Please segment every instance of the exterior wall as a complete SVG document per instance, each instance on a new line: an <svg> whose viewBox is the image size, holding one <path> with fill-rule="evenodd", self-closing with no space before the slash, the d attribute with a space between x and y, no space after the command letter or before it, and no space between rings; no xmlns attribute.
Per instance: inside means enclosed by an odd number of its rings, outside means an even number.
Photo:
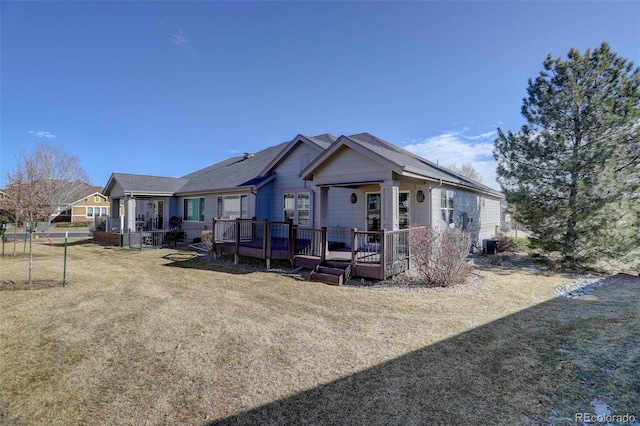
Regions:
<svg viewBox="0 0 640 426"><path fill-rule="evenodd" d="M429 196L429 190L428 185L400 182L399 192L409 192L409 226L420 226L428 224L430 219L429 216L430 203ZM422 190L425 198L425 200L421 203L417 201L417 194L419 190Z"/></svg>
<svg viewBox="0 0 640 426"><path fill-rule="evenodd" d="M79 221L93 220L95 216L95 212L92 217L87 216L87 207L100 208L101 210L100 216L105 216L109 216L111 211L109 200L105 197L100 195L91 195L78 202L72 206L71 220L72 222ZM102 207L107 209L106 215L102 215Z"/></svg>
<svg viewBox="0 0 640 426"><path fill-rule="evenodd" d="M435 226L448 226L442 219L441 212L441 197L442 191L451 190L455 191L453 215L455 225L466 229L470 232L473 244L481 248L483 239L490 239L495 237L496 226L500 225L500 199L486 195L473 193L444 186L443 187L432 190L432 202L433 222Z"/></svg>
<svg viewBox="0 0 640 426"><path fill-rule="evenodd" d="M254 198L255 207L254 214L257 220L271 219L273 199L273 182L269 182L269 183L263 186L258 190L257 195L250 197Z"/></svg>
<svg viewBox="0 0 640 426"><path fill-rule="evenodd" d="M111 191L109 195L112 198L124 198L125 194L123 189L121 185L117 182L115 182Z"/></svg>
<svg viewBox="0 0 640 426"><path fill-rule="evenodd" d="M482 226L480 230L480 235L479 239L481 244L482 239L489 239L495 237L497 227L501 225L501 200L495 197L483 196L482 201L481 220Z"/></svg>
<svg viewBox="0 0 640 426"><path fill-rule="evenodd" d="M314 199L312 185L302 180L299 175L302 169L320 154L318 150L306 144L301 143L292 150L278 165L274 170L276 173L276 177L271 185L271 202L269 207L264 203L260 205L270 208L269 213L262 218L266 218L272 221L282 221L284 218L284 193L292 193L307 192L310 194L311 212L311 227L320 226L318 218L314 218ZM260 192L267 192L263 190Z"/></svg>
<svg viewBox="0 0 640 426"><path fill-rule="evenodd" d="M353 150L347 147L343 148L329 161L314 174L314 183L317 184L345 182L363 182L377 180L383 181L392 179L392 172L380 164Z"/></svg>
<svg viewBox="0 0 640 426"><path fill-rule="evenodd" d="M369 185L356 188L349 188L333 187L329 188L328 197L328 227L335 227L339 226L348 230L352 228L365 229L366 225L365 221L366 209L366 193L371 192L380 192L380 185ZM357 199L356 203L351 204L350 197L352 193L356 194Z"/></svg>

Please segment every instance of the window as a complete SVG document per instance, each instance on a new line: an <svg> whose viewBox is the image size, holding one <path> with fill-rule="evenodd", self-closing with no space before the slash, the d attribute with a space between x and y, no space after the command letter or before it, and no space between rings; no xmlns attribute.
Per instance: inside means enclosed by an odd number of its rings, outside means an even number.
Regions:
<svg viewBox="0 0 640 426"><path fill-rule="evenodd" d="M249 214L248 209L248 199L247 195L231 195L227 196L218 196L218 210L217 214L218 218L227 219L248 218Z"/></svg>
<svg viewBox="0 0 640 426"><path fill-rule="evenodd" d="M93 217L94 213L94 211L93 207L87 207L86 210L86 217ZM98 211L98 215L99 217L99 213Z"/></svg>
<svg viewBox="0 0 640 426"><path fill-rule="evenodd" d="M298 225L306 226L310 226L310 197L309 193L297 193L297 203Z"/></svg>
<svg viewBox="0 0 640 426"><path fill-rule="evenodd" d="M104 217L108 216L108 211L107 207L102 207L101 210L101 215Z"/></svg>
<svg viewBox="0 0 640 426"><path fill-rule="evenodd" d="M302 226L309 226L311 223L310 194L309 192L302 192L298 193L285 193L283 201L284 208L283 215L285 220L290 220Z"/></svg>
<svg viewBox="0 0 640 426"><path fill-rule="evenodd" d="M94 202L97 203L101 203L102 199L101 201L101 197L96 195L95 197L94 195Z"/></svg>
<svg viewBox="0 0 640 426"><path fill-rule="evenodd" d="M184 204L183 221L204 221L204 206L205 198L188 198L184 200Z"/></svg>
<svg viewBox="0 0 640 426"><path fill-rule="evenodd" d="M441 190L441 217L443 221L449 224L453 223L454 198L454 191L450 190Z"/></svg>
<svg viewBox="0 0 640 426"><path fill-rule="evenodd" d="M295 221L295 194L291 193L285 193L284 196L284 220L286 221L288 220Z"/></svg>
<svg viewBox="0 0 640 426"><path fill-rule="evenodd" d="M405 229L409 227L409 223L410 193L408 192L400 192L399 195L398 209L399 209L398 215L399 221L399 229Z"/></svg>

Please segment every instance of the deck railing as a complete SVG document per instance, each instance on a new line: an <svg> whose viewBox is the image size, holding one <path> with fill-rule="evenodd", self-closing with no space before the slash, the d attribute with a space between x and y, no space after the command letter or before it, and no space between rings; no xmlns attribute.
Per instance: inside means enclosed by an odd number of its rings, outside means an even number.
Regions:
<svg viewBox="0 0 640 426"><path fill-rule="evenodd" d="M289 221L285 222L280 222L264 220L260 221L248 219L213 219L213 246L212 250L215 256L219 253L234 253L234 262L239 263L239 256L245 256L265 259L269 268L271 259L287 259L293 262L295 255L301 255L316 256L324 258L324 248L326 244L326 230L321 230L301 228Z"/></svg>
<svg viewBox="0 0 640 426"><path fill-rule="evenodd" d="M234 262L239 263L239 256L245 256L265 259L269 268L271 259L287 259L295 264L295 257L316 258L318 263L324 261L334 239L344 231L340 227L315 229L299 227L290 222L259 221L244 219L213 219L213 249L214 255L221 253L234 253ZM351 249L351 261L353 274L380 279L384 279L409 269L409 229L394 231L362 231L355 228L349 230L350 236L346 239L341 235L338 242L343 242L346 247Z"/></svg>

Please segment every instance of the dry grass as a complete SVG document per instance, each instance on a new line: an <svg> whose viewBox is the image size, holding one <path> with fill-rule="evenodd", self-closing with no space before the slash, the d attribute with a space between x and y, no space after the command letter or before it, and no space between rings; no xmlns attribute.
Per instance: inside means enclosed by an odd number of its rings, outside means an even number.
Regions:
<svg viewBox="0 0 640 426"><path fill-rule="evenodd" d="M8 424L328 424L568 424L576 411L594 412L589 402L598 397L619 412L640 416L640 309L639 286L631 284L612 284L578 300L552 299L552 289L572 279L566 276L487 265L482 286L472 292L430 294L329 286L261 272L238 271L205 263L186 252L166 249L136 252L78 243L69 248L67 286L30 291L0 291L0 424ZM34 278L41 281L62 280L62 246L36 245ZM27 258L0 257L0 280L17 282L26 278Z"/></svg>

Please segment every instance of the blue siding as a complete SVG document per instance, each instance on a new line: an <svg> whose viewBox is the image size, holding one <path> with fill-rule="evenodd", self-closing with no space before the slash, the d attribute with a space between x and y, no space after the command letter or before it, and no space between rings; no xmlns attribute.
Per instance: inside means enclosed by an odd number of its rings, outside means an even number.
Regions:
<svg viewBox="0 0 640 426"><path fill-rule="evenodd" d="M178 217L182 218L182 214L180 208L179 201L178 197L170 197L168 201L168 205L169 219L174 216L178 216Z"/></svg>
<svg viewBox="0 0 640 426"><path fill-rule="evenodd" d="M272 210L273 186L273 182L270 182L259 189L257 193L256 200L255 212L256 220L262 220L266 219L271 220L277 220L270 216Z"/></svg>

